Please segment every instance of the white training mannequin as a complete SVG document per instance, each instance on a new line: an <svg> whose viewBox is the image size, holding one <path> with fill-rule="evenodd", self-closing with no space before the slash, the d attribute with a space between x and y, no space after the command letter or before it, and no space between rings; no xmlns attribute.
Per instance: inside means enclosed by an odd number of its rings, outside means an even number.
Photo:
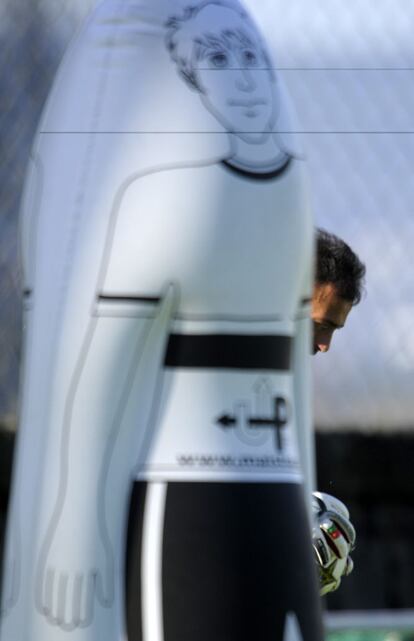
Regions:
<svg viewBox="0 0 414 641"><path fill-rule="evenodd" d="M164 515L169 508L167 484L178 482L196 492L205 484L232 485L300 486L302 479L296 432L297 379L307 368L307 354L296 352L294 369L289 365L290 345L298 330L312 280L312 224L302 166L288 151L278 128L287 117L278 80L259 32L238 1L204 1L189 9L184 2L103 2L89 19L65 57L41 121L23 208L23 251L29 305L21 424L8 532L1 641L110 641L126 638L124 578L123 570L129 498L134 479L148 485L143 523L142 628L145 640L168 641L169 629L164 623L161 579ZM306 641L317 638L318 628L302 631ZM280 608L281 625L287 617L303 615ZM282 416L274 416L276 399L280 399Z"/></svg>

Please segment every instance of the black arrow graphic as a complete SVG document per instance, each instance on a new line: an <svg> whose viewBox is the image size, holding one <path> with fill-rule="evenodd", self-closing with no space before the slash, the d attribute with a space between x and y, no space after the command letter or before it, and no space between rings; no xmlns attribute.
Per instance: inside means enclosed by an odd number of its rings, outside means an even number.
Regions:
<svg viewBox="0 0 414 641"><path fill-rule="evenodd" d="M217 423L221 425L224 428L235 427L237 424L237 419L233 416L226 414L224 415L223 415L217 419Z"/></svg>
<svg viewBox="0 0 414 641"><path fill-rule="evenodd" d="M282 437L282 429L287 424L288 420L287 403L285 398L279 396L274 398L274 415L269 418L255 416L248 418L248 423L250 427L264 428L268 427L275 428L275 435L276 447L280 452L283 448ZM217 419L217 423L226 429L229 428L235 428L238 424L238 420L234 415L225 414Z"/></svg>

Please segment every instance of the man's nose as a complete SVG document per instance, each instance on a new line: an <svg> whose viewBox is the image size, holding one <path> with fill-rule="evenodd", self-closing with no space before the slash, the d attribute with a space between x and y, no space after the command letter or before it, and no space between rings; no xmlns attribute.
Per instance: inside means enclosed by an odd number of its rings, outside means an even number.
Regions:
<svg viewBox="0 0 414 641"><path fill-rule="evenodd" d="M318 350L324 353L328 352L330 348L332 338L332 334L330 336L320 339L317 343Z"/></svg>
<svg viewBox="0 0 414 641"><path fill-rule="evenodd" d="M320 351L323 353L325 353L329 351L330 346L330 342L328 343L320 343L318 346L319 351Z"/></svg>

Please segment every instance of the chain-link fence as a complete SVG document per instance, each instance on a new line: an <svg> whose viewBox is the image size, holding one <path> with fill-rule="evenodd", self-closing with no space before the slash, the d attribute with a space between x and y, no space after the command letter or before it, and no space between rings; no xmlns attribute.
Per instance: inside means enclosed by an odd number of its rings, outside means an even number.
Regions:
<svg viewBox="0 0 414 641"><path fill-rule="evenodd" d="M27 161L39 117L61 57L72 34L92 3L87 1L76 3L71 0L4 0L0 7L0 48L2 52L2 63L0 74L0 300L0 421L3 426L13 429L16 422L17 397L21 339L21 278L19 264L18 213Z"/></svg>
<svg viewBox="0 0 414 641"><path fill-rule="evenodd" d="M316 356L316 421L323 428L412 428L414 401L411 389L414 372L414 284L411 252L414 243L414 43L412 36L414 5L403 0L378 0L375 5L367 1L317 0L261 0L262 29L277 42L278 61L298 112L309 165L317 223L345 238L367 264L367 297L351 314L346 328L335 337L330 357ZM18 266L17 214L26 163L37 120L67 42L95 0L3 0L0 10L0 34L3 63L0 75L1 218L0 269L0 416L3 423L13 424L16 408L20 338L20 288ZM257 0L247 0L253 6Z"/></svg>
<svg viewBox="0 0 414 641"><path fill-rule="evenodd" d="M414 405L411 391L414 373L414 272L411 254L414 241L414 183L413 179L414 151L414 44L412 38L414 19L414 4L402 1L379 0L375 3L357 0L345 3L340 0L293 0L280 6L280 19L270 18L276 3L268 1L269 15L262 25L278 43L279 61L297 109L308 157L317 224L344 237L367 264L367 297L351 314L346 328L335 336L330 355L315 357L316 388L315 399L317 424L323 428L392 429L413 427Z"/></svg>

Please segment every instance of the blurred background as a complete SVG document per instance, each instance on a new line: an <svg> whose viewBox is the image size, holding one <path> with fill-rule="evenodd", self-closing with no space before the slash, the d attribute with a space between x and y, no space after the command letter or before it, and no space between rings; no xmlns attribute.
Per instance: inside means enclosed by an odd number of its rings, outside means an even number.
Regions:
<svg viewBox="0 0 414 641"><path fill-rule="evenodd" d="M337 592L324 600L329 611L328 621L336 641L346 628L355 627L354 640L376 641L378 634L389 641L414 639L414 316L414 4L403 0L311 0L262 0L262 28L277 44L278 64L295 106L309 168L316 224L343 237L367 265L366 296L351 313L346 328L335 336L330 353L314 357L314 399L317 434L318 489L336 495L348 504L358 535L358 546L354 553L355 571ZM26 164L40 113L58 65L70 39L89 10L95 5L94 0L2 0L0 7L0 45L4 60L0 70L0 534L3 528L8 497L11 462L16 424L21 334L21 287L19 265L18 212Z"/></svg>

